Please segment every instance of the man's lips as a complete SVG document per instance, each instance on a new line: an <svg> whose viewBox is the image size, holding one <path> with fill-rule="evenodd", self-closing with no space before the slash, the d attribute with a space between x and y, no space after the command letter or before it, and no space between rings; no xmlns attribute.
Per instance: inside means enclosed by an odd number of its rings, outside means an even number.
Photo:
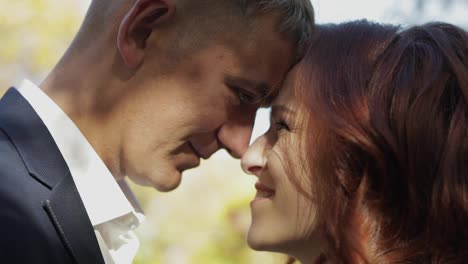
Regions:
<svg viewBox="0 0 468 264"><path fill-rule="evenodd" d="M189 141L187 141L187 142L173 152L173 156L174 155L179 157L179 159L176 163L176 169L181 172L190 169L197 167L200 165L200 156L199 154Z"/></svg>
<svg viewBox="0 0 468 264"><path fill-rule="evenodd" d="M205 147L201 147L201 151L195 147L195 145L190 141L188 141L188 144L194 153L195 154L200 158L205 160L211 157L211 156L214 152L218 150L219 149L215 149L214 151L209 150L210 148L209 146L208 149Z"/></svg>
<svg viewBox="0 0 468 264"><path fill-rule="evenodd" d="M260 182L257 182L255 185L256 190L257 188L257 193L255 197L255 199L264 198L270 198L274 196L275 194L275 190L269 187L268 187Z"/></svg>
<svg viewBox="0 0 468 264"><path fill-rule="evenodd" d="M188 143L188 144L192 150L198 158L203 158L203 157L193 145L189 140Z"/></svg>

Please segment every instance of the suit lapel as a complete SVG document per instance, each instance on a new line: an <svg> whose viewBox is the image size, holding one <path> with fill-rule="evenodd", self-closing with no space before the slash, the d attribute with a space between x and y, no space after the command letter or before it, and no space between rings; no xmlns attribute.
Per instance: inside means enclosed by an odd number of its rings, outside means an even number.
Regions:
<svg viewBox="0 0 468 264"><path fill-rule="evenodd" d="M79 263L104 263L96 240L95 235L88 217L83 218L83 214L86 214L84 207L80 199L76 199L79 195L75 185L70 174L66 176L54 188L49 200L44 201L43 205L63 242L78 264Z"/></svg>
<svg viewBox="0 0 468 264"><path fill-rule="evenodd" d="M8 135L20 154L31 176L51 190L51 196L41 204L49 216L59 235L69 252L77 263L104 263L94 231L90 221L65 161L48 130L30 105L16 89L11 88L0 101L0 128Z"/></svg>

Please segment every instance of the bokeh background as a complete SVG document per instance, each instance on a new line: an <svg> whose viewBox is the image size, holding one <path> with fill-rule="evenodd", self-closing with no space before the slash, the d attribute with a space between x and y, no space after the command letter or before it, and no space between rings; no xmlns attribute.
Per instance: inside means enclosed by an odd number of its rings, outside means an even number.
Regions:
<svg viewBox="0 0 468 264"><path fill-rule="evenodd" d="M169 193L159 193L152 189L132 185L147 215L147 221L137 230L143 244L135 260L135 264L185 264L284 263L285 255L251 251L244 243L250 220L250 212L248 204L254 195L254 177L245 175L240 169L239 161L231 159L224 151L220 151L207 161L203 161L200 167L186 172L181 185L177 190ZM0 0L0 96L11 86L18 84L25 77L38 84L51 69L63 53L77 31L91 0ZM387 0L383 1L367 0L311 0L315 8L318 23L342 22L349 20L365 18L381 22L408 25L417 24L435 20L450 22L468 29L468 0ZM268 128L268 109L262 109L258 112L254 137L259 135Z"/></svg>

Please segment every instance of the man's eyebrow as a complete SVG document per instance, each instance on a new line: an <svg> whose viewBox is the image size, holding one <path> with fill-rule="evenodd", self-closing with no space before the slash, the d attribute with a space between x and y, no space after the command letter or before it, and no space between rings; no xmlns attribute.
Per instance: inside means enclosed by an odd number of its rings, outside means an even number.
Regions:
<svg viewBox="0 0 468 264"><path fill-rule="evenodd" d="M268 83L262 82L257 82L246 79L241 77L229 76L228 75L227 79L229 83L233 83L237 85L237 86L246 87L251 88L249 89L254 89L257 94L262 98L269 96L273 91L273 89Z"/></svg>

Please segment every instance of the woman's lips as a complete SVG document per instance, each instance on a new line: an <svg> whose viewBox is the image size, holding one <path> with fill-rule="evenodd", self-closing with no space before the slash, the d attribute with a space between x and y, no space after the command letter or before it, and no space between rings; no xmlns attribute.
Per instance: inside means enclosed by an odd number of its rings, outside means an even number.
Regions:
<svg viewBox="0 0 468 264"><path fill-rule="evenodd" d="M255 185L256 190L257 188L257 192L254 200L262 199L266 199L271 198L275 195L275 190L271 188L268 187L260 182L258 182Z"/></svg>

